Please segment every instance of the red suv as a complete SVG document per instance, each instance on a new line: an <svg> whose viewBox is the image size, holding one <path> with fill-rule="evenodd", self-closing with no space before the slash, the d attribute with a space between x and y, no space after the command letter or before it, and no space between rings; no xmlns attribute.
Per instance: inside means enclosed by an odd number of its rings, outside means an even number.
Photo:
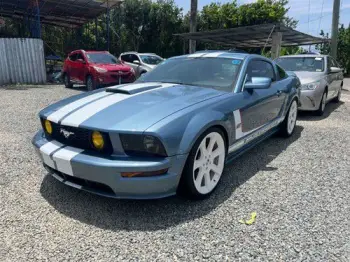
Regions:
<svg viewBox="0 0 350 262"><path fill-rule="evenodd" d="M64 63L62 75L66 87L71 87L75 84L86 84L88 90L93 90L101 86L105 85L127 83L133 82L135 79L135 70L129 66L124 64L119 60L108 52L106 51L90 51L78 50L70 53Z"/></svg>

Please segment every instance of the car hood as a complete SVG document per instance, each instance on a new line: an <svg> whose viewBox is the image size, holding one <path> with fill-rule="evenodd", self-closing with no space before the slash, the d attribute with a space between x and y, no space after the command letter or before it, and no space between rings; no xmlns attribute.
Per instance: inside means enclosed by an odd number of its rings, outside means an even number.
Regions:
<svg viewBox="0 0 350 262"><path fill-rule="evenodd" d="M153 69L158 65L155 65L145 64L145 66L151 69Z"/></svg>
<svg viewBox="0 0 350 262"><path fill-rule="evenodd" d="M322 72L316 72L298 71L294 71L294 72L298 78L299 78L302 85L305 84L306 84L321 80L324 76L324 73Z"/></svg>
<svg viewBox="0 0 350 262"><path fill-rule="evenodd" d="M98 67L103 68L109 71L121 71L125 72L130 71L130 67L128 65L122 64L93 64L93 66L97 66Z"/></svg>
<svg viewBox="0 0 350 262"><path fill-rule="evenodd" d="M206 100L222 95L227 93L213 89L194 86L162 83L139 83L112 87L87 94L84 94L63 100L46 108L40 112L40 116L53 122L68 126L80 127L105 131L112 131L141 132L166 117L178 111Z"/></svg>

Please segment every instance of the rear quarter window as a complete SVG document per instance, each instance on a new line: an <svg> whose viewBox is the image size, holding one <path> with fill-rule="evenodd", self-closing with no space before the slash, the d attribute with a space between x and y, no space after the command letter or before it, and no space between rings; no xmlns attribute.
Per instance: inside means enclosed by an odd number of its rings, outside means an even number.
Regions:
<svg viewBox="0 0 350 262"><path fill-rule="evenodd" d="M77 57L77 53L75 53L70 55L69 56L69 60L74 61L76 61Z"/></svg>

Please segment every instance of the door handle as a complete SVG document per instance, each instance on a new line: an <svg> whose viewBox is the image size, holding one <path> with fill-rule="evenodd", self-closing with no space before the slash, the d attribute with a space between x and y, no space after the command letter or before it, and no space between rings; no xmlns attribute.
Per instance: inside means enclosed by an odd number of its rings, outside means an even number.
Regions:
<svg viewBox="0 0 350 262"><path fill-rule="evenodd" d="M282 93L281 89L280 91L279 89L276 93L277 96L280 96Z"/></svg>

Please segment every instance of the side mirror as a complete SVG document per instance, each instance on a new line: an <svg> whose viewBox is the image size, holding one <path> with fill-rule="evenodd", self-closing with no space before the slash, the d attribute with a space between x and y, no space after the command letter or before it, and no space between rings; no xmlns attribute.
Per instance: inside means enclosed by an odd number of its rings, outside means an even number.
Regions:
<svg viewBox="0 0 350 262"><path fill-rule="evenodd" d="M246 90L262 89L266 89L269 88L272 82L271 78L265 77L252 77L251 81L245 83L244 88Z"/></svg>
<svg viewBox="0 0 350 262"><path fill-rule="evenodd" d="M330 70L331 73L338 73L344 71L340 68L336 67L331 67Z"/></svg>
<svg viewBox="0 0 350 262"><path fill-rule="evenodd" d="M136 64L140 64L140 61L136 60L134 60L133 63Z"/></svg>
<svg viewBox="0 0 350 262"><path fill-rule="evenodd" d="M85 64L85 61L82 59L77 59L77 63L78 62Z"/></svg>

